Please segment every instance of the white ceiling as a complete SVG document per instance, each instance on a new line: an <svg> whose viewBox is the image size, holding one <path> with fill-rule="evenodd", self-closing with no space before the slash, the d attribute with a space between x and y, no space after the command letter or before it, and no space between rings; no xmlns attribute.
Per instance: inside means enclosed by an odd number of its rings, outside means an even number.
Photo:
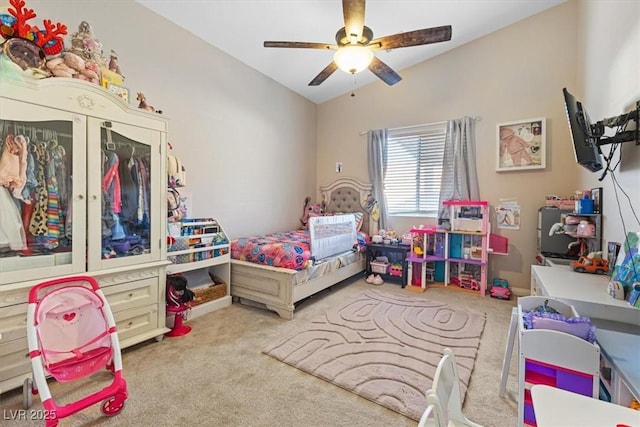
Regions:
<svg viewBox="0 0 640 427"><path fill-rule="evenodd" d="M312 87L307 84L332 61L333 51L309 49L263 48L264 40L314 42L335 44L335 33L344 26L341 0L135 0L139 3L187 30L228 54L310 100L319 104L370 83L385 84L367 69L353 76L339 69L319 86ZM404 69L564 2L566 0L370 0L366 3L365 24L373 30L374 38L425 28L447 25L452 25L452 39L447 42L376 52L376 56L401 75Z"/></svg>

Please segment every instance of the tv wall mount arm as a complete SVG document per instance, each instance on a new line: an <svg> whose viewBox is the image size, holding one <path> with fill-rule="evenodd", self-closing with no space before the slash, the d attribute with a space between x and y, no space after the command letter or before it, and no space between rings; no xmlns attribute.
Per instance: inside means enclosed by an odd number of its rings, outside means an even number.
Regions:
<svg viewBox="0 0 640 427"><path fill-rule="evenodd" d="M613 117L604 119L595 123L590 126L591 135L597 139L596 145L599 147L603 145L635 141L635 145L640 145L640 101L637 101L635 110L628 113ZM617 127L620 129L615 135L608 137L604 137L605 126L612 128ZM632 122L633 128L626 130Z"/></svg>

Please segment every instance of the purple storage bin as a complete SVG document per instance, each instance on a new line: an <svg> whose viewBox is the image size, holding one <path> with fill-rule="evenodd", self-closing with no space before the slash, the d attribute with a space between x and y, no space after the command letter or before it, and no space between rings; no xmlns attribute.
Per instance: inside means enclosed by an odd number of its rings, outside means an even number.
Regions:
<svg viewBox="0 0 640 427"><path fill-rule="evenodd" d="M593 377L583 374L561 370L558 370L557 375L557 387L569 391L587 396L592 397L593 393Z"/></svg>
<svg viewBox="0 0 640 427"><path fill-rule="evenodd" d="M547 366L542 365L526 359L525 366L525 372L534 372L537 374L552 377L556 377L557 368L554 368Z"/></svg>
<svg viewBox="0 0 640 427"><path fill-rule="evenodd" d="M536 421L535 416L533 405L529 403L525 403L524 406L524 423L527 424L532 425L536 425Z"/></svg>

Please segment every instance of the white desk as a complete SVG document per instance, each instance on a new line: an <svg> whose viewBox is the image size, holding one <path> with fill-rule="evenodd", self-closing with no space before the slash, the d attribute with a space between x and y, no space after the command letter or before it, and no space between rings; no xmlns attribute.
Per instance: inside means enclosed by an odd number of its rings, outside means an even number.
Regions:
<svg viewBox="0 0 640 427"><path fill-rule="evenodd" d="M632 396L640 400L640 360L637 355L640 354L640 310L632 307L625 301L615 299L608 295L607 288L609 277L585 273L577 273L567 269L544 266L531 266L531 287L538 295L552 297L572 305L580 316L590 317L596 328L596 339L601 349L602 355L612 368L612 387L611 394L612 402L627 405Z"/></svg>
<svg viewBox="0 0 640 427"><path fill-rule="evenodd" d="M640 427L640 412L623 406L613 404L545 385L534 385L531 391L537 427L614 427L618 425L623 425L633 427Z"/></svg>
<svg viewBox="0 0 640 427"><path fill-rule="evenodd" d="M569 269L557 268L547 266L531 265L531 288L537 295L553 297L574 306L579 315L592 318L608 320L635 325L640 325L640 310L632 307L626 301L613 299L607 292L607 288L609 280L609 276L584 273L577 273Z"/></svg>
<svg viewBox="0 0 640 427"><path fill-rule="evenodd" d="M610 380L603 379L601 380L607 383L607 388L613 403L625 405L634 397L640 400L640 348L640 326L635 326L605 321L599 318L592 322L596 325L596 339L601 349L601 357L612 369Z"/></svg>

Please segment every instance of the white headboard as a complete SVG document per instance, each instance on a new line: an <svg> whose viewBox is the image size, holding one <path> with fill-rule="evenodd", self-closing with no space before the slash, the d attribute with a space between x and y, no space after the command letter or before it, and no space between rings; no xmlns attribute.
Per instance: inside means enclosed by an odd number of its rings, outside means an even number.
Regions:
<svg viewBox="0 0 640 427"><path fill-rule="evenodd" d="M370 235L378 233L378 226L377 221L373 221L368 213L362 207L371 194L372 189L371 185L362 182L354 178L345 177L338 179L320 187L321 195L323 202L325 203L327 212L334 213L339 212L348 213L363 212L364 216L362 230Z"/></svg>

